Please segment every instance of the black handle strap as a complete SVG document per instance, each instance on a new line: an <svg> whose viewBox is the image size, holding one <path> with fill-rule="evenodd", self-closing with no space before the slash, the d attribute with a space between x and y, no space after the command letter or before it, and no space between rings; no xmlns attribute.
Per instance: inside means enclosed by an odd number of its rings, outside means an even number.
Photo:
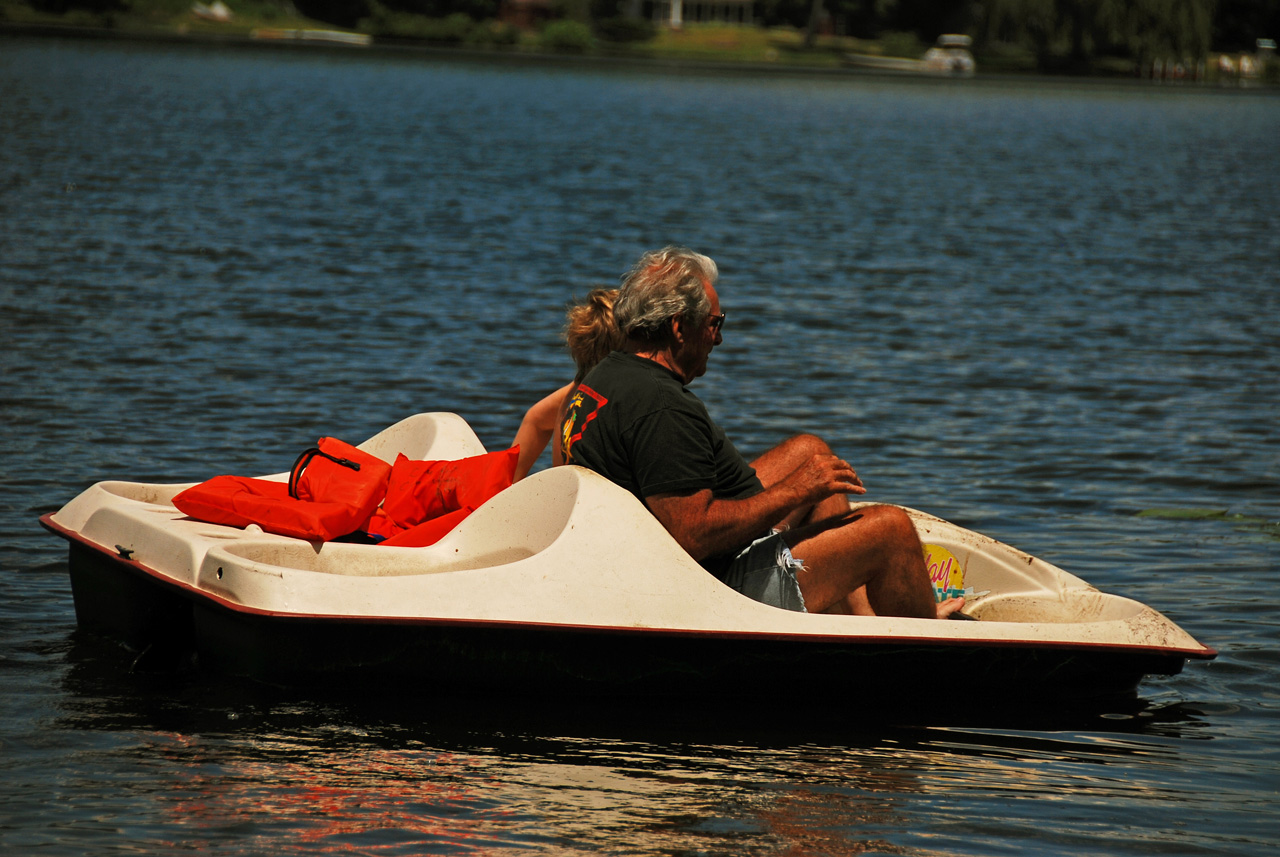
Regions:
<svg viewBox="0 0 1280 857"><path fill-rule="evenodd" d="M358 471L362 468L360 463L344 458L337 457L324 452L317 447L313 447L304 451L297 459L291 468L288 489L289 496L298 500L297 484L303 472L315 456L319 456L345 467Z"/></svg>

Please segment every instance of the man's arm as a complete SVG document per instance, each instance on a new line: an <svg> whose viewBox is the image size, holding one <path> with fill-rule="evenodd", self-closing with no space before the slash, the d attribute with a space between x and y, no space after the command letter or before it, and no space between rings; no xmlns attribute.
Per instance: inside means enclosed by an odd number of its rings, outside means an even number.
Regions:
<svg viewBox="0 0 1280 857"><path fill-rule="evenodd" d="M677 542L697 560L739 549L781 522L791 511L807 505L813 505L835 494L855 492L861 490L861 482L849 464L831 453L814 456L777 483L758 494L742 499L714 499L711 489L651 495L645 498L646 504Z"/></svg>

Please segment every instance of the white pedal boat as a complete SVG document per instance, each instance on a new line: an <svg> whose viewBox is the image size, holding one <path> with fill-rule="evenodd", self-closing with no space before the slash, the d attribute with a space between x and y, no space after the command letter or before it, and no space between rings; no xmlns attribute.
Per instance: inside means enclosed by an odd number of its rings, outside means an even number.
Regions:
<svg viewBox="0 0 1280 857"><path fill-rule="evenodd" d="M757 695L794 687L836 698L861 698L877 688L900 696L918 686L931 696L948 690L1026 700L1029 694L1093 695L1132 691L1145 674L1177 674L1187 660L1217 656L1160 613L1138 602L1100 591L1075 576L1016 549L910 508L925 547L939 563L950 559L949 583L967 593L969 621L811 615L771 608L728 589L699 566L630 494L586 469L569 466L539 472L493 497L435 545L418 548L308 541L192 520L170 503L188 485L98 482L41 523L70 542L69 568L78 623L138 650L175 644L194 650L202 667L282 684L410 680L487 690L647 696ZM389 462L400 452L413 459L459 459L486 451L470 427L455 414L414 415L374 436L359 447Z"/></svg>

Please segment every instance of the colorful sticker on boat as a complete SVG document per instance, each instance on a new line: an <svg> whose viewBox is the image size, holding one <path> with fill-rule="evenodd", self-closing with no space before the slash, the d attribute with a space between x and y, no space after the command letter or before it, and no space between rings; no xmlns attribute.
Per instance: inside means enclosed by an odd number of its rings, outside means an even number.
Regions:
<svg viewBox="0 0 1280 857"><path fill-rule="evenodd" d="M948 550L938 545L924 545L925 560L935 593L936 601L941 602L949 598L965 595L964 574L964 567L958 558Z"/></svg>

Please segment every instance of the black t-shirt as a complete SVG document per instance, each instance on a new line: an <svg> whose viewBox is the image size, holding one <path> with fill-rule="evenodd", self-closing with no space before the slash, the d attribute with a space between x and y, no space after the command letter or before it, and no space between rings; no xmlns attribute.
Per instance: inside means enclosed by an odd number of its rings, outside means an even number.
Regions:
<svg viewBox="0 0 1280 857"><path fill-rule="evenodd" d="M711 489L716 499L736 499L751 496L764 490L757 475L709 415L703 403L683 385L678 376L651 360L615 351L590 372L570 399L561 437L567 463L584 466L608 478L644 501L646 495Z"/></svg>

